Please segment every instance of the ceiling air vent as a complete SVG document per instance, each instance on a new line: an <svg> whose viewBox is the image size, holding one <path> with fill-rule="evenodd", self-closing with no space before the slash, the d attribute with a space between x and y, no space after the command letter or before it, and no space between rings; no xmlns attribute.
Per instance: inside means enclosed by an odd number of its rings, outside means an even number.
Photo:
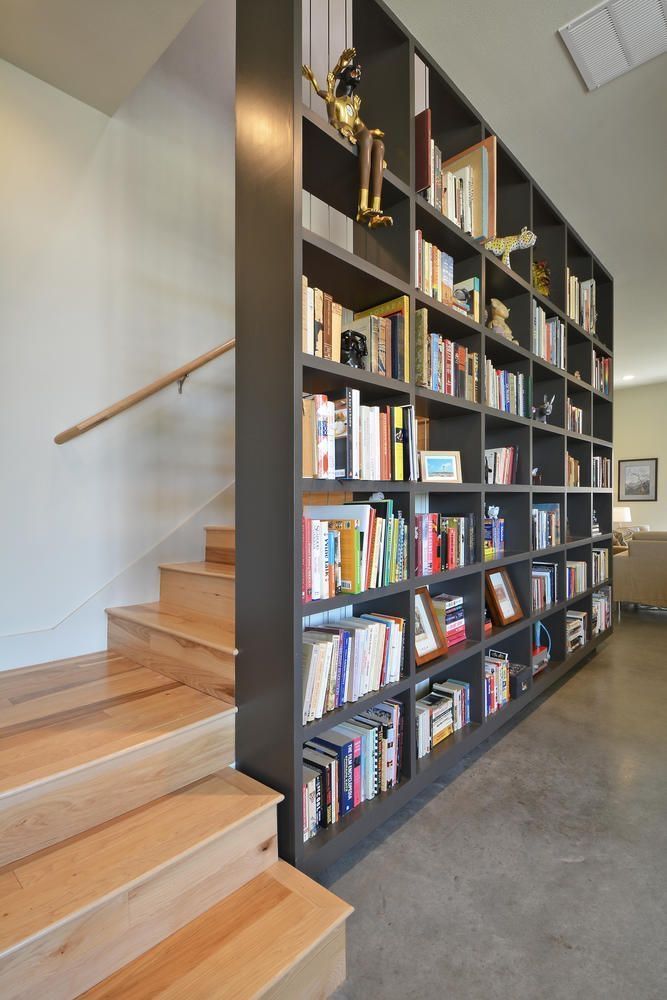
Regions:
<svg viewBox="0 0 667 1000"><path fill-rule="evenodd" d="M609 0L592 9L558 30L589 90L595 89L655 57L667 51L667 0Z"/></svg>

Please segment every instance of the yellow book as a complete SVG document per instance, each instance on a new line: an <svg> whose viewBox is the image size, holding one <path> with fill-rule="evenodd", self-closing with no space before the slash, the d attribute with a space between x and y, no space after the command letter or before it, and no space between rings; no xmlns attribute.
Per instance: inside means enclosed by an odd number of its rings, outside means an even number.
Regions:
<svg viewBox="0 0 667 1000"><path fill-rule="evenodd" d="M396 406L391 408L392 416L393 459L393 480L404 480L404 457L403 434L403 411L401 406Z"/></svg>

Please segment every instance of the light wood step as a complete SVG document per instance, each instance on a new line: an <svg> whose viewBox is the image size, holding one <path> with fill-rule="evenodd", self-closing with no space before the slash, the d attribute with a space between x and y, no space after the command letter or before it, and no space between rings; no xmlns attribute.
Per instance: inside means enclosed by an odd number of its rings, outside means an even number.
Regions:
<svg viewBox="0 0 667 1000"><path fill-rule="evenodd" d="M351 907L282 861L278 862L222 902L87 993L86 1000L246 1000L262 997L266 1000L324 1000L345 980L345 921L352 911Z"/></svg>
<svg viewBox="0 0 667 1000"><path fill-rule="evenodd" d="M205 556L206 560L231 565L235 565L235 528L231 526L206 526L205 530L206 536L206 551Z"/></svg>
<svg viewBox="0 0 667 1000"><path fill-rule="evenodd" d="M0 866L43 849L218 770L234 760L235 708L114 653L104 652L0 674Z"/></svg>
<svg viewBox="0 0 667 1000"><path fill-rule="evenodd" d="M107 609L109 648L156 671L229 703L234 704L235 657L237 652L232 631L228 626L188 609L157 602L153 603Z"/></svg>
<svg viewBox="0 0 667 1000"><path fill-rule="evenodd" d="M0 990L3 1000L46 998L50 1000L70 1000L137 958L268 868L276 861L276 806L282 797L233 769L226 769L17 863L0 871Z"/></svg>
<svg viewBox="0 0 667 1000"><path fill-rule="evenodd" d="M191 609L198 613L214 618L226 625L233 631L234 626L235 592L235 567L218 562L191 562L193 563L165 564L160 565L160 600L165 603Z"/></svg>

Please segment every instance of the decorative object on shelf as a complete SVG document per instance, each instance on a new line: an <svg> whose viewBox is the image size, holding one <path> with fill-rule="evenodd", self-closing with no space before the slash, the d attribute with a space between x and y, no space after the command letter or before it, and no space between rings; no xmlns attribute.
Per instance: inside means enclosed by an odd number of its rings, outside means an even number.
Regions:
<svg viewBox="0 0 667 1000"><path fill-rule="evenodd" d="M341 340L341 363L354 368L365 369L364 358L368 357L367 339L365 334L350 330L342 331Z"/></svg>
<svg viewBox="0 0 667 1000"><path fill-rule="evenodd" d="M488 240L484 243L485 248L503 261L501 262L511 269L510 256L511 252L521 249L527 249L535 245L537 241L536 235L524 226L519 234L505 237L498 237Z"/></svg>
<svg viewBox="0 0 667 1000"><path fill-rule="evenodd" d="M519 343L512 335L511 329L506 321L510 313L510 309L500 300L496 298L491 298L487 314L487 316L490 309L490 315L486 323L487 328L499 334L513 343Z"/></svg>
<svg viewBox="0 0 667 1000"><path fill-rule="evenodd" d="M487 517L491 518L496 519L498 518L500 513L500 509L499 505L487 505Z"/></svg>
<svg viewBox="0 0 667 1000"><path fill-rule="evenodd" d="M555 399L555 393L550 401L545 393L541 404L531 406L531 410L533 418L545 424L547 423L547 419L551 414L553 410L553 406Z"/></svg>
<svg viewBox="0 0 667 1000"><path fill-rule="evenodd" d="M619 460L618 467L618 501L641 502L653 502L657 500L657 458L646 459Z"/></svg>
<svg viewBox="0 0 667 1000"><path fill-rule="evenodd" d="M599 535L601 531L597 514L595 509L593 509L592 516L592 536Z"/></svg>
<svg viewBox="0 0 667 1000"><path fill-rule="evenodd" d="M505 626L519 620L524 617L522 609L506 567L486 571L485 577L486 585L486 594L492 619L496 626Z"/></svg>
<svg viewBox="0 0 667 1000"><path fill-rule="evenodd" d="M541 486L542 484L542 473L540 467L536 467L531 470L532 485Z"/></svg>
<svg viewBox="0 0 667 1000"><path fill-rule="evenodd" d="M581 374L579 370L575 370L573 377L576 379L581 380L582 378Z"/></svg>
<svg viewBox="0 0 667 1000"><path fill-rule="evenodd" d="M462 478L461 455L459 451L424 451L420 453L421 467L421 478L423 482L440 483L453 483L458 484L463 482Z"/></svg>
<svg viewBox="0 0 667 1000"><path fill-rule="evenodd" d="M541 294L548 297L550 296L550 266L546 260L533 261L532 268L532 279L533 287Z"/></svg>
<svg viewBox="0 0 667 1000"><path fill-rule="evenodd" d="M381 195L384 171L386 164L384 157L385 148L383 140L385 134L379 129L368 129L359 116L361 98L354 93L361 79L361 65L356 59L356 50L352 47L344 50L333 69L327 74L327 90L319 88L312 69L306 65L302 66L302 75L310 81L316 93L325 101L329 123L350 143L358 146L359 170L359 194L357 216L358 222L367 224L369 228L394 225L391 216L383 214L381 207Z"/></svg>
<svg viewBox="0 0 667 1000"><path fill-rule="evenodd" d="M414 602L415 612L415 659L418 666L444 655L448 648L447 640L442 631L430 594L427 587L421 587L416 589Z"/></svg>

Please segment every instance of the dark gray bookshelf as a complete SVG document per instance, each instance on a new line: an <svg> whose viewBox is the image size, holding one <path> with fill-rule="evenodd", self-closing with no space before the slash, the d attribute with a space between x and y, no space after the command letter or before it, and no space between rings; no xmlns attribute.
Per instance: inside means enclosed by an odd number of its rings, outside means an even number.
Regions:
<svg viewBox="0 0 667 1000"><path fill-rule="evenodd" d="M381 0L352 0L353 39L363 66L362 115L367 124L385 129L387 169L382 206L394 216L394 228L370 232L354 224L354 253L308 230L302 220L302 190L351 216L357 197L357 153L302 101L301 0L258 0L237 6L236 347L236 450L238 767L285 794L279 810L280 854L312 874L335 860L592 654L612 630L595 636L569 656L565 651L565 614L572 607L590 612L593 586L534 614L531 605L531 567L534 560L584 559L591 575L592 547L611 549L612 490L592 487L592 458L612 455L613 398L593 389L593 351L613 357L613 278L502 141L498 139L497 195L498 233L505 236L526 225L539 236L536 248L513 254L511 270L414 192L414 55L428 65L434 139L448 157L495 132ZM361 501L379 489L398 500L413 532L416 501L426 495L431 512L476 512L480 526L488 502L498 503L506 520L506 553L501 558L418 579L411 550L408 580L362 594L303 604L301 590L301 513L304 494L348 492ZM365 309L400 294L409 295L411 308L428 307L429 328L479 351L483 400L483 359L531 375L535 401L545 392L556 395L554 413L547 425L479 403L453 398L414 384L414 328L411 332L411 384L400 382L301 353L301 274L350 308ZM413 403L419 416L429 416L432 448L440 435L462 452L464 483L455 487L416 482L304 480L301 465L301 393L329 392L347 385L361 389L362 401ZM302 749L304 741L390 696L404 705L404 739L400 781L395 788L362 805L306 843L302 843ZM305 617L352 605L356 612L373 609L407 618L409 626L401 680L303 727L301 696L301 635ZM510 304L514 344L420 292L414 285L414 229L454 257L456 280L474 274L480 276L482 308L493 295ZM471 723L418 761L415 743L415 692L421 682L449 677L471 682ZM422 586L464 595L469 640L421 668L414 663L414 590ZM552 635L552 660L526 695L485 719L483 656L490 646L507 650L514 661L530 662L533 625L542 619ZM524 610L524 619L484 636L484 570L506 565ZM566 324L566 371L555 367L531 352L531 319L534 302ZM581 279L596 277L598 306L597 335L591 335L566 315L566 266ZM562 544L535 551L531 544L531 504L545 499L561 503ZM516 485L484 484L484 448L514 444L521 450ZM551 268L551 297L531 288L532 259L548 258ZM566 429L567 397L584 410L583 434ZM582 486L567 487L567 451L581 462ZM543 485L531 484L533 465L543 468ZM597 512L601 534L592 536L592 510Z"/></svg>

